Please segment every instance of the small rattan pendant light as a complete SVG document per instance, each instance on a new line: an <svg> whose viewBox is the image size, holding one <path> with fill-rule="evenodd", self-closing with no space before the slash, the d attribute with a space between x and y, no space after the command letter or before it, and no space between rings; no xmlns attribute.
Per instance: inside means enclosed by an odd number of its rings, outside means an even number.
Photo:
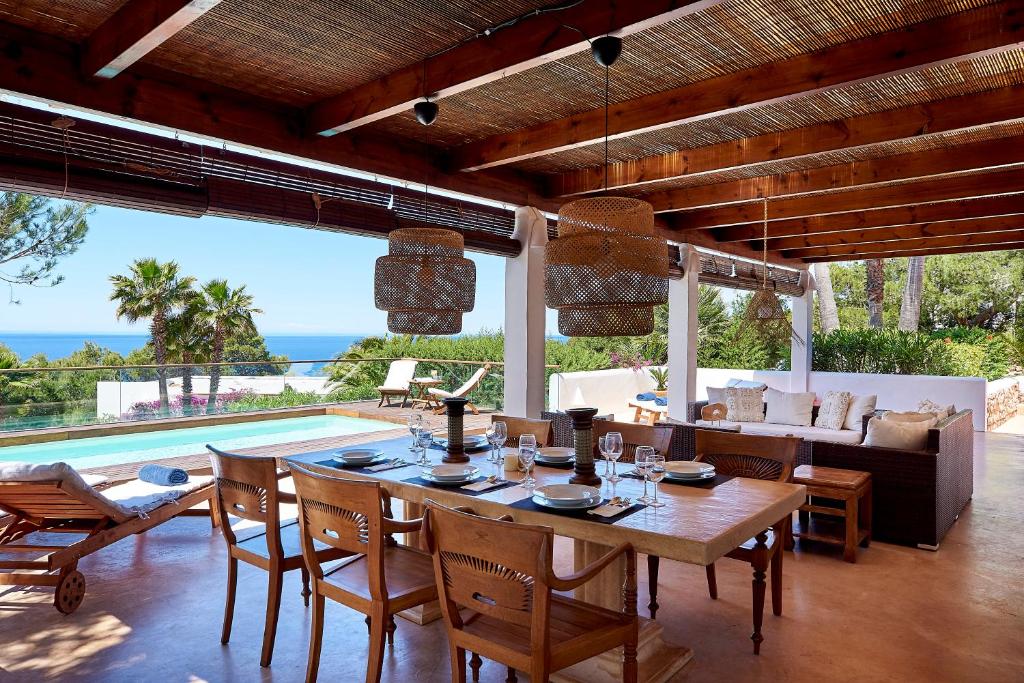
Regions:
<svg viewBox="0 0 1024 683"><path fill-rule="evenodd" d="M604 336L644 336L654 331L654 307L668 301L668 262L667 243L655 233L653 206L639 199L606 195L573 201L561 207L558 217L558 238L548 243L545 250L545 297L547 307L558 310L558 329L562 335L581 337ZM621 51L621 40L607 36L593 41L593 53L596 61L605 68L605 194L608 187L608 119L609 67Z"/></svg>
<svg viewBox="0 0 1024 683"><path fill-rule="evenodd" d="M463 313L473 310L475 302L476 271L474 262L464 257L464 237L455 230L432 228L398 228L388 234L389 254L378 258L375 265L374 288L375 304L378 309L388 311L387 326L391 333L419 335L448 335L461 333ZM437 117L437 104L425 99L416 109L417 119L425 126L431 125ZM423 220L428 219L427 186L425 182L423 208Z"/></svg>
<svg viewBox="0 0 1024 683"><path fill-rule="evenodd" d="M766 194L763 201L763 246L762 281L761 286L753 295L746 308L745 319L765 342L775 345L783 345L791 340L801 346L805 343L793 328L784 306L773 285L769 286L769 268L767 258L768 224L768 199Z"/></svg>

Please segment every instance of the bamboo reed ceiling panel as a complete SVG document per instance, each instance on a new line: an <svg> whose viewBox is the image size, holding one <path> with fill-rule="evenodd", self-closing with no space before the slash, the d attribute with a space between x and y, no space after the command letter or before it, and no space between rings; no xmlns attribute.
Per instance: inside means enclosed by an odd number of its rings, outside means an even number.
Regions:
<svg viewBox="0 0 1024 683"><path fill-rule="evenodd" d="M800 98L611 141L609 147L609 159L614 163L704 146L917 104L1024 83L1024 50L1018 49L858 84L843 88L838 88ZM515 166L523 171L551 173L598 166L603 163L603 145L596 144L521 162Z"/></svg>
<svg viewBox="0 0 1024 683"><path fill-rule="evenodd" d="M110 16L116 12L127 0L0 0L0 21L8 22L41 32L66 38L76 42L84 39Z"/></svg>
<svg viewBox="0 0 1024 683"><path fill-rule="evenodd" d="M523 14L537 7L536 0L448 0L439 3L426 0L353 0L330 3L317 0L257 0L251 1L225 0L145 58L147 63L301 107L383 76L476 34L480 30Z"/></svg>
<svg viewBox="0 0 1024 683"><path fill-rule="evenodd" d="M992 0L906 0L894 12L892 0L867 0L816 2L805 0L736 0L624 38L623 54L611 72L610 101L616 103L820 49L992 3ZM603 106L603 69L595 64L588 50L441 100L441 115L430 131L432 141L445 146L459 145ZM423 134L410 111L374 124L376 130L418 138ZM656 148L668 151L680 148L662 145Z"/></svg>

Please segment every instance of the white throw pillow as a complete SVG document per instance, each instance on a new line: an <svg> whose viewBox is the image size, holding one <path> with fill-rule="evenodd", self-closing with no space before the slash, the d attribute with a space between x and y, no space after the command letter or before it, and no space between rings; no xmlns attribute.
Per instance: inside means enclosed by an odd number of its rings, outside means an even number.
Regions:
<svg viewBox="0 0 1024 683"><path fill-rule="evenodd" d="M765 401L767 405L767 411L764 421L768 423L801 426L807 427L811 426L813 407L815 396L814 392L802 393L789 393L769 388L765 393Z"/></svg>
<svg viewBox="0 0 1024 683"><path fill-rule="evenodd" d="M929 430L937 423L934 418L925 421L905 422L872 418L869 422L866 437L862 445L907 450L924 450L927 444Z"/></svg>
<svg viewBox="0 0 1024 683"><path fill-rule="evenodd" d="M725 403L727 407L727 420L735 422L764 422L764 406L763 391L755 388L726 388L725 393Z"/></svg>
<svg viewBox="0 0 1024 683"><path fill-rule="evenodd" d="M717 387L707 387L706 390L709 404L714 403L725 403L725 388L723 387L715 388Z"/></svg>
<svg viewBox="0 0 1024 683"><path fill-rule="evenodd" d="M860 431L863 429L862 419L864 415L875 412L877 400L877 395L868 395L864 396L852 395L843 428L851 430Z"/></svg>
<svg viewBox="0 0 1024 683"><path fill-rule="evenodd" d="M851 401L851 393L844 391L827 391L824 396L814 426L827 429L838 430L843 429L847 414Z"/></svg>
<svg viewBox="0 0 1024 683"><path fill-rule="evenodd" d="M920 422L926 422L930 420L937 422L938 418L934 413L928 412L907 412L887 411L883 414L881 419L885 421L909 423Z"/></svg>
<svg viewBox="0 0 1024 683"><path fill-rule="evenodd" d="M943 420L956 412L954 405L944 406L927 399L920 402L918 407L918 411L924 413L934 413L939 421Z"/></svg>

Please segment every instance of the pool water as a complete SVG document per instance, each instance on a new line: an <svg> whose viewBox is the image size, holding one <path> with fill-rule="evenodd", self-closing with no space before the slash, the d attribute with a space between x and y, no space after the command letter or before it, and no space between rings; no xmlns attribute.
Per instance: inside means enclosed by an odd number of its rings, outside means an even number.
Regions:
<svg viewBox="0 0 1024 683"><path fill-rule="evenodd" d="M77 468L83 468L205 453L205 445L209 444L224 450L229 450L395 429L398 425L386 422L336 415L316 416L264 420L260 421L86 438L36 444L0 447L0 461L24 461L34 463L49 463L63 461Z"/></svg>

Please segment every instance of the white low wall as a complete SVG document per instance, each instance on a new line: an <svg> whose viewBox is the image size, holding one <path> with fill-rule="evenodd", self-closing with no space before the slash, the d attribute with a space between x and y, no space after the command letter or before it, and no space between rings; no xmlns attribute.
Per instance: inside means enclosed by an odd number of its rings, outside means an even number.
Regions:
<svg viewBox="0 0 1024 683"><path fill-rule="evenodd" d="M218 392L222 394L237 391L247 391L259 395L280 395L287 386L298 392L311 392L321 395L329 394L329 377L278 375L280 376L221 376ZM123 382L109 381L97 382L97 417L118 417L128 412L134 404L159 400L159 384L155 381ZM204 397L209 394L209 376L194 376L193 381L193 395ZM168 394L171 401L182 395L181 378L168 379Z"/></svg>
<svg viewBox="0 0 1024 683"><path fill-rule="evenodd" d="M877 394L879 409L916 410L920 401L928 399L944 405L954 404L958 410L972 409L975 431L986 431L986 379L980 378L811 372L808 388L820 396L829 390L848 391L855 394ZM634 412L627 405L639 393L653 390L654 383L647 372L626 369L553 374L549 389L549 406L553 411L578 406L597 407L600 414L614 414L616 419L631 420ZM707 400L706 387L724 386L729 379L760 380L770 387L784 391L790 391L790 373L786 371L759 371L732 369L711 369L699 368L697 374L697 400Z"/></svg>

